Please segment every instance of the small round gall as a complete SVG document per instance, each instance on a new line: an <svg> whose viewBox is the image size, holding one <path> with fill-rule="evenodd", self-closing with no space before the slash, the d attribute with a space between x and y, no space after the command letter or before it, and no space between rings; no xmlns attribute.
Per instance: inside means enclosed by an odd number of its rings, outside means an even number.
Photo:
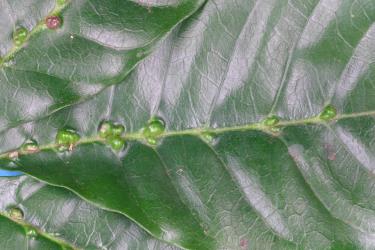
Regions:
<svg viewBox="0 0 375 250"><path fill-rule="evenodd" d="M58 16L49 16L45 19L45 23L48 29L59 29L57 28L61 27L62 21L60 17Z"/></svg>

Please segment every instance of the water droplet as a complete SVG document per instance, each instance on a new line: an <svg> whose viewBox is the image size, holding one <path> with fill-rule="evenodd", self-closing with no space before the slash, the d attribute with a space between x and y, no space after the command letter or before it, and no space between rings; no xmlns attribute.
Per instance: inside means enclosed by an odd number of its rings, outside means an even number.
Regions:
<svg viewBox="0 0 375 250"><path fill-rule="evenodd" d="M335 107L331 105L329 105L325 107L319 116L320 119L327 121L331 120L336 117L337 113L337 111Z"/></svg>
<svg viewBox="0 0 375 250"><path fill-rule="evenodd" d="M143 135L148 138L153 138L157 137L162 134L165 130L165 122L160 118L155 117L157 118L152 118L148 123L146 127L145 127L143 131Z"/></svg>
<svg viewBox="0 0 375 250"><path fill-rule="evenodd" d="M214 142L215 138L215 134L211 132L205 131L201 133L201 135L202 139L209 143L210 143Z"/></svg>
<svg viewBox="0 0 375 250"><path fill-rule="evenodd" d="M119 124L115 125L114 124L112 131L113 131L113 135L118 136L122 135L125 131L125 127L123 125Z"/></svg>
<svg viewBox="0 0 375 250"><path fill-rule="evenodd" d="M62 23L62 21L60 17L58 16L49 16L45 19L45 23L48 29L56 29L60 27Z"/></svg>
<svg viewBox="0 0 375 250"><path fill-rule="evenodd" d="M27 141L22 145L21 150L23 153L34 153L39 151L39 147L36 141L34 140L29 140Z"/></svg>
<svg viewBox="0 0 375 250"><path fill-rule="evenodd" d="M26 28L22 27L19 27L13 34L13 41L16 46L20 46L21 45L26 41L28 33L28 30Z"/></svg>
<svg viewBox="0 0 375 250"><path fill-rule="evenodd" d="M56 136L56 144L59 146L58 149L60 151L72 150L73 146L80 140L80 136L76 131L72 129L67 128L65 129L59 130Z"/></svg>
<svg viewBox="0 0 375 250"><path fill-rule="evenodd" d="M38 236L38 233L36 229L30 226L25 226L26 236L31 238L34 239Z"/></svg>
<svg viewBox="0 0 375 250"><path fill-rule="evenodd" d="M280 118L274 115L273 116L267 117L263 122L264 125L267 126L271 127L277 125L279 123L280 119Z"/></svg>
<svg viewBox="0 0 375 250"><path fill-rule="evenodd" d="M107 137L112 135L113 123L108 121L103 121L100 125L98 130L99 134L100 137L103 138L107 138Z"/></svg>
<svg viewBox="0 0 375 250"><path fill-rule="evenodd" d="M111 146L112 149L116 151L119 151L123 149L125 145L125 140L119 136L113 136L115 137L111 137L107 139L107 143Z"/></svg>
<svg viewBox="0 0 375 250"><path fill-rule="evenodd" d="M16 207L11 207L13 208L10 208L8 212L10 217L15 220L22 220L24 218L24 214L23 212L20 208Z"/></svg>

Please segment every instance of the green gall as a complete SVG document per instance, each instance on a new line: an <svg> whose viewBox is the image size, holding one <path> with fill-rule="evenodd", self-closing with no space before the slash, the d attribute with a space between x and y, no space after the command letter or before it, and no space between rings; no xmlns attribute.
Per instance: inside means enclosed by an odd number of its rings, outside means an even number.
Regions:
<svg viewBox="0 0 375 250"><path fill-rule="evenodd" d="M212 143L215 139L215 134L211 132L205 131L201 133L201 135L202 139L209 143Z"/></svg>
<svg viewBox="0 0 375 250"><path fill-rule="evenodd" d="M147 138L155 138L161 135L165 130L165 122L160 118L154 118L150 120L147 125L144 129L143 131L143 135Z"/></svg>
<svg viewBox="0 0 375 250"><path fill-rule="evenodd" d="M273 116L267 117L263 122L264 125L270 127L275 126L279 123L280 119L280 118L274 115Z"/></svg>
<svg viewBox="0 0 375 250"><path fill-rule="evenodd" d="M59 130L56 136L56 143L59 147L58 148L59 151L72 150L73 146L80 140L80 136L75 130L69 129L61 129L63 130Z"/></svg>
<svg viewBox="0 0 375 250"><path fill-rule="evenodd" d="M125 127L123 125L119 124L118 125L114 125L112 131L112 132L114 136L118 136L122 135L125 131Z"/></svg>
<svg viewBox="0 0 375 250"><path fill-rule="evenodd" d="M157 140L153 138L146 138L147 143L151 145L156 145L157 144Z"/></svg>
<svg viewBox="0 0 375 250"><path fill-rule="evenodd" d="M13 34L13 41L16 46L20 46L21 45L26 41L28 34L28 30L26 28L22 27L19 27Z"/></svg>
<svg viewBox="0 0 375 250"><path fill-rule="evenodd" d="M271 127L270 130L272 133L279 133L281 130L281 128L279 127Z"/></svg>
<svg viewBox="0 0 375 250"><path fill-rule="evenodd" d="M100 125L98 130L99 136L99 137L104 138L106 138L120 136L125 132L125 128L123 125L119 124L114 124L113 122L109 121L103 121Z"/></svg>
<svg viewBox="0 0 375 250"><path fill-rule="evenodd" d="M319 116L320 119L326 121L327 121L331 120L335 118L337 114L337 111L335 107L331 105L327 105L323 110Z"/></svg>
<svg viewBox="0 0 375 250"><path fill-rule="evenodd" d="M107 138L107 137L112 135L113 133L112 128L113 130L113 126L112 122L107 121L103 121L100 125L98 131L100 137L103 138Z"/></svg>
<svg viewBox="0 0 375 250"><path fill-rule="evenodd" d="M29 140L25 142L21 147L21 151L24 153L34 153L39 151L39 147L36 141L34 140Z"/></svg>
<svg viewBox="0 0 375 250"><path fill-rule="evenodd" d="M123 149L125 145L125 140L122 138L118 136L114 136L116 137L111 137L107 139L107 142L114 151L119 151Z"/></svg>
<svg viewBox="0 0 375 250"><path fill-rule="evenodd" d="M156 145L157 143L157 139L160 135L164 133L165 129L165 122L160 118L156 117L149 120L149 121L147 125L143 128L142 133L146 141L151 145Z"/></svg>
<svg viewBox="0 0 375 250"><path fill-rule="evenodd" d="M39 235L38 234L35 228L29 227L31 226L26 226L25 229L26 236L31 238L35 238Z"/></svg>
<svg viewBox="0 0 375 250"><path fill-rule="evenodd" d="M15 220L22 220L24 218L24 214L23 212L20 208L16 207L11 207L13 208L10 208L8 212L10 217Z"/></svg>

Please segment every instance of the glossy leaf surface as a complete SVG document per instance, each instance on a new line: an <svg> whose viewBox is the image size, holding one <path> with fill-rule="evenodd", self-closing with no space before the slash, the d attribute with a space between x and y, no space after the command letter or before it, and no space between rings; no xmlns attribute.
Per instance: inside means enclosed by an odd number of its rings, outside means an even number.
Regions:
<svg viewBox="0 0 375 250"><path fill-rule="evenodd" d="M182 20L191 14L202 4L203 0L180 1L162 6L144 6L141 1L104 1L68 0L62 5L50 0L35 0L11 1L1 0L0 5L0 55L0 59L1 108L0 131L16 126L24 122L41 118L60 109L82 101L98 93L110 84L116 83L123 79L135 65L152 51L155 44ZM48 29L45 24L45 19L51 15L60 17L62 24L60 28L54 29ZM13 34L20 27L27 30L29 34L21 44L12 40Z"/></svg>
<svg viewBox="0 0 375 250"><path fill-rule="evenodd" d="M126 78L84 102L59 111L45 118L5 131L1 146L4 152L19 147L28 136L35 139L43 146L41 152L19 156L11 163L3 156L9 168L23 171L51 184L65 187L102 208L118 211L140 224L154 236L184 248L193 249L373 249L375 202L372 192L375 181L373 177L374 155L373 131L375 110L373 80L375 2L371 1L292 1L211 0L192 16L177 26L149 57L145 58ZM124 125L128 128L123 138L129 142L127 148L119 153L112 151L97 135L97 129L102 120L112 120ZM84 138L69 152L57 153L55 144L51 144L58 129L66 126L75 128ZM167 130L150 141L141 130L154 117L162 117ZM276 115L279 121L270 123L264 121Z"/></svg>
<svg viewBox="0 0 375 250"><path fill-rule="evenodd" d="M62 249L63 245L60 243L52 244L54 240L65 242L69 246L79 249L113 249L124 250L159 249L174 250L178 249L156 240L136 225L119 214L102 210L84 201L69 191L59 188L49 186L31 178L23 176L15 178L0 178L0 194L1 232L0 237L2 242L9 242L0 249L9 250L16 249L20 250L25 249L51 250L58 249ZM21 222L12 223L8 219L10 208L16 207L23 211L24 217ZM40 233L35 239L26 238L24 224L32 226ZM49 241L49 245L40 245L39 240L46 241L43 235L53 239ZM21 228L18 230L14 228Z"/></svg>

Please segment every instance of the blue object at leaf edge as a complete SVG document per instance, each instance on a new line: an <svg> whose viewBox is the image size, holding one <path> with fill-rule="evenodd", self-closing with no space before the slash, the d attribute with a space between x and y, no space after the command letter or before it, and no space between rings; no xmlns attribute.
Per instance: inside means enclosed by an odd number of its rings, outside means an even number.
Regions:
<svg viewBox="0 0 375 250"><path fill-rule="evenodd" d="M14 171L0 170L0 177L9 177L20 176L24 174L22 172Z"/></svg>

